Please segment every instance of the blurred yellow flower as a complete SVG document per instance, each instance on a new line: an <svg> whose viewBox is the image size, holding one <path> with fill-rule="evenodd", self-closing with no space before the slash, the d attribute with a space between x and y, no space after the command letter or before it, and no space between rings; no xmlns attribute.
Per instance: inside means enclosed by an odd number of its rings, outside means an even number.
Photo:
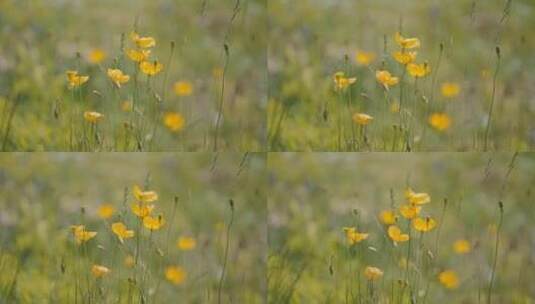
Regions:
<svg viewBox="0 0 535 304"><path fill-rule="evenodd" d="M107 72L108 77L114 82L116 86L120 88L122 84L129 82L130 76L125 74L119 69L108 69Z"/></svg>
<svg viewBox="0 0 535 304"><path fill-rule="evenodd" d="M460 240L456 240L453 245L454 251L458 254L465 254L470 252L471 250L471 245L469 241L464 239L458 239Z"/></svg>
<svg viewBox="0 0 535 304"><path fill-rule="evenodd" d="M391 86L396 85L399 81L398 77L393 77L388 71L384 70L379 70L377 71L376 72L376 77L377 81L381 84L387 89Z"/></svg>
<svg viewBox="0 0 535 304"><path fill-rule="evenodd" d="M422 64L409 63L407 66L407 70L410 75L416 78L420 78L425 76L430 73L431 70L427 62Z"/></svg>
<svg viewBox="0 0 535 304"><path fill-rule="evenodd" d="M363 113L354 113L352 117L353 122L359 125L366 125L370 123L374 118L371 116L367 114Z"/></svg>
<svg viewBox="0 0 535 304"><path fill-rule="evenodd" d="M346 237L350 245L353 245L358 243L368 238L369 234L367 233L359 233L356 229L355 227L345 227L343 229L346 235Z"/></svg>
<svg viewBox="0 0 535 304"><path fill-rule="evenodd" d="M395 242L405 242L409 240L409 235L407 234L403 234L400 229L400 228L394 225L392 225L388 227L388 236Z"/></svg>
<svg viewBox="0 0 535 304"><path fill-rule="evenodd" d="M176 285L178 285L184 282L186 278L187 274L185 270L182 267L178 266L170 266L166 268L165 272L165 276L168 281Z"/></svg>
<svg viewBox="0 0 535 304"><path fill-rule="evenodd" d="M430 217L422 218L417 217L419 218L416 218L412 221L413 227L416 230L422 232L427 232L431 230L436 227L436 221Z"/></svg>
<svg viewBox="0 0 535 304"><path fill-rule="evenodd" d="M103 117L104 115L98 112L92 111L85 111L83 115L84 118L87 122L95 124L99 122Z"/></svg>
<svg viewBox="0 0 535 304"><path fill-rule="evenodd" d="M451 120L449 116L445 113L434 113L429 116L428 121L430 125L434 128L439 131L443 131L447 130L450 126L451 124Z"/></svg>
<svg viewBox="0 0 535 304"><path fill-rule="evenodd" d="M110 269L104 266L100 265L93 265L91 269L91 271L94 277L96 278L100 278L106 275L110 272Z"/></svg>
<svg viewBox="0 0 535 304"><path fill-rule="evenodd" d="M415 218L420 212L421 208L422 207L411 204L404 204L406 205L401 205L399 210L402 216L407 219L411 219Z"/></svg>
<svg viewBox="0 0 535 304"><path fill-rule="evenodd" d="M74 225L72 226L71 227L75 240L75 242L79 245L83 243L88 241L93 238L97 235L97 232L89 231L86 230L84 225Z"/></svg>
<svg viewBox="0 0 535 304"><path fill-rule="evenodd" d="M73 88L78 87L85 83L89 80L89 76L83 76L78 74L78 71L73 70L69 70L66 72L68 84L70 88Z"/></svg>
<svg viewBox="0 0 535 304"><path fill-rule="evenodd" d="M366 65L368 65L375 60L376 56L374 53L370 52L361 51L357 51L355 54L355 61L360 65L368 66Z"/></svg>
<svg viewBox="0 0 535 304"><path fill-rule="evenodd" d="M87 58L90 63L94 64L98 64L102 62L106 57L106 54L102 49L96 48L90 51Z"/></svg>
<svg viewBox="0 0 535 304"><path fill-rule="evenodd" d="M397 216L393 210L384 210L380 212L379 218L382 223L386 225L392 225L396 223L398 217Z"/></svg>
<svg viewBox="0 0 535 304"><path fill-rule="evenodd" d="M400 103L396 101L393 101L390 106L390 111L394 113L399 113L400 109Z"/></svg>
<svg viewBox="0 0 535 304"><path fill-rule="evenodd" d="M449 289L454 289L458 287L459 285L459 279L456 272L452 270L446 270L442 272L441 272L438 277L441 284L445 287Z"/></svg>
<svg viewBox="0 0 535 304"><path fill-rule="evenodd" d="M133 102L129 100L126 100L121 103L121 110L125 112L129 112L133 110Z"/></svg>
<svg viewBox="0 0 535 304"><path fill-rule="evenodd" d="M191 82L187 81L179 81L175 83L173 88L176 95L181 96L188 96L192 95L193 90L193 86Z"/></svg>
<svg viewBox="0 0 535 304"><path fill-rule="evenodd" d="M415 60L417 53L415 52L409 52L395 51L392 56L398 62L404 65L406 65L413 62Z"/></svg>
<svg viewBox="0 0 535 304"><path fill-rule="evenodd" d="M420 40L417 38L406 38L402 36L398 31L395 35L395 40L401 48L406 49L420 48Z"/></svg>
<svg viewBox="0 0 535 304"><path fill-rule="evenodd" d="M133 194L136 199L137 200L144 203L149 203L158 200L158 194L154 191L142 191L140 187L138 185L134 185L133 188Z"/></svg>
<svg viewBox="0 0 535 304"><path fill-rule="evenodd" d="M155 46L156 44L156 42L154 38L149 36L145 37L140 36L138 33L134 32L133 31L130 35L131 38L134 43L140 48L150 48Z"/></svg>
<svg viewBox="0 0 535 304"><path fill-rule="evenodd" d="M134 214L140 218L143 218L150 215L151 214L153 209L154 209L154 205L149 205L141 203L134 203L131 205L131 209Z"/></svg>
<svg viewBox="0 0 535 304"><path fill-rule="evenodd" d="M367 266L364 271L364 274L368 281L374 281L380 279L383 275L383 271L380 269L376 267L371 266Z"/></svg>
<svg viewBox="0 0 535 304"><path fill-rule="evenodd" d="M184 128L185 124L185 120L181 113L175 112L168 112L166 113L165 113L163 118L164 120L164 125L170 130L174 132L176 132L180 131Z"/></svg>
<svg viewBox="0 0 535 304"><path fill-rule="evenodd" d="M157 217L147 216L146 215L143 219L143 223L144 227L150 230L158 230L165 224L165 220L161 215Z"/></svg>
<svg viewBox="0 0 535 304"><path fill-rule="evenodd" d="M139 66L142 72L150 76L153 76L159 73L163 68L163 64L157 61L152 62L146 61L142 61Z"/></svg>
<svg viewBox="0 0 535 304"><path fill-rule="evenodd" d="M333 77L333 78L335 85L335 90L338 91L345 89L356 82L356 78L349 78L345 77L345 73L343 72L336 72Z"/></svg>
<svg viewBox="0 0 535 304"><path fill-rule="evenodd" d="M441 88L441 92L444 97L451 98L458 96L458 95L460 92L460 86L456 83L446 82L442 84Z"/></svg>
<svg viewBox="0 0 535 304"><path fill-rule="evenodd" d="M135 265L135 258L131 255L129 255L125 257L124 262L125 266L131 268Z"/></svg>
<svg viewBox="0 0 535 304"><path fill-rule="evenodd" d="M125 51L127 55L132 61L140 63L138 62L141 62L145 61L149 58L151 51L149 50L141 50L129 49Z"/></svg>
<svg viewBox="0 0 535 304"><path fill-rule="evenodd" d="M114 213L115 212L115 208L110 204L103 204L99 207L98 211L98 215L103 219L107 219L111 217Z"/></svg>
<svg viewBox="0 0 535 304"><path fill-rule="evenodd" d="M119 239L121 242L121 243L126 239L134 237L134 231L132 230L128 230L126 226L121 222L115 222L117 223L113 223L111 227L114 234L116 234Z"/></svg>
<svg viewBox="0 0 535 304"><path fill-rule="evenodd" d="M405 192L405 196L409 203L416 205L421 205L429 203L431 200L429 194L425 193L418 193L414 192L411 188L408 188Z"/></svg>
<svg viewBox="0 0 535 304"><path fill-rule="evenodd" d="M196 242L195 238L189 237L184 237L180 236L176 244L178 249L185 251L193 250L196 246Z"/></svg>

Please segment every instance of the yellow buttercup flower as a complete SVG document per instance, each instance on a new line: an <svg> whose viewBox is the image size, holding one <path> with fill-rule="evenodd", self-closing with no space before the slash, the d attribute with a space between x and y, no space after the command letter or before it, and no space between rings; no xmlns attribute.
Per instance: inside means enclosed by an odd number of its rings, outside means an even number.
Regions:
<svg viewBox="0 0 535 304"><path fill-rule="evenodd" d="M156 42L154 38L149 36L145 37L140 36L138 33L134 32L132 32L130 36L133 42L140 48L150 48L155 46L156 44Z"/></svg>
<svg viewBox="0 0 535 304"><path fill-rule="evenodd" d="M456 272L452 270L446 270L442 272L441 272L438 277L441 284L447 288L450 289L454 289L458 287L459 285L459 279Z"/></svg>
<svg viewBox="0 0 535 304"><path fill-rule="evenodd" d="M392 54L392 55L395 60L400 63L404 65L406 65L413 62L416 58L417 53L415 52L409 52L397 51Z"/></svg>
<svg viewBox="0 0 535 304"><path fill-rule="evenodd" d="M376 77L377 81L381 84L387 89L391 86L396 85L399 81L398 77L393 77L388 71L384 70L379 70L377 71L376 72Z"/></svg>
<svg viewBox="0 0 535 304"><path fill-rule="evenodd" d="M374 281L380 279L383 275L383 271L380 269L376 267L371 266L367 266L364 271L364 274L368 281Z"/></svg>
<svg viewBox="0 0 535 304"><path fill-rule="evenodd" d="M367 114L361 113L354 113L352 117L353 122L359 125L364 125L362 126L369 124L374 118L371 116Z"/></svg>
<svg viewBox="0 0 535 304"><path fill-rule="evenodd" d="M416 218L412 221L413 227L416 230L422 232L427 232L435 228L436 226L436 221L430 217L422 218L417 217L419 218Z"/></svg>
<svg viewBox="0 0 535 304"><path fill-rule="evenodd" d="M408 188L405 192L405 196L409 203L416 205L421 205L429 203L431 200L430 195L427 193L418 193L414 192L411 188Z"/></svg>
<svg viewBox="0 0 535 304"><path fill-rule="evenodd" d="M419 78L424 77L431 72L431 70L427 62L422 64L409 63L407 66L407 70L409 74L410 75L416 78Z"/></svg>
<svg viewBox="0 0 535 304"><path fill-rule="evenodd" d="M349 78L345 77L345 73L343 72L338 72L334 74L333 78L335 85L335 90L338 91L346 89L348 87L356 82L356 78Z"/></svg>
<svg viewBox="0 0 535 304"><path fill-rule="evenodd" d="M458 254L465 254L470 252L471 250L471 245L469 241L464 239L458 239L460 240L456 240L453 245L454 251Z"/></svg>
<svg viewBox="0 0 535 304"><path fill-rule="evenodd" d="M100 265L93 265L91 269L91 271L94 277L96 278L100 278L106 275L110 272L110 269L104 266Z"/></svg>
<svg viewBox="0 0 535 304"><path fill-rule="evenodd" d="M152 62L146 61L142 61L139 66L142 72L150 76L153 76L159 73L163 68L163 64L157 61Z"/></svg>
<svg viewBox="0 0 535 304"><path fill-rule="evenodd" d="M103 219L107 219L111 217L114 213L115 212L115 208L110 204L103 204L99 207L98 211L98 215Z"/></svg>
<svg viewBox="0 0 535 304"><path fill-rule="evenodd" d="M131 205L131 209L134 214L140 218L143 218L150 215L151 214L153 209L154 209L154 205L149 205L139 202L141 203L134 203Z"/></svg>
<svg viewBox="0 0 535 304"><path fill-rule="evenodd" d="M357 51L355 54L355 61L360 65L368 66L371 62L373 62L376 57L375 53L362 51Z"/></svg>
<svg viewBox="0 0 535 304"><path fill-rule="evenodd" d="M155 217L147 216L143 218L143 224L147 229L155 231L155 230L159 230L165 223L165 221L162 216Z"/></svg>
<svg viewBox="0 0 535 304"><path fill-rule="evenodd" d="M98 112L92 111L85 111L83 115L84 119L88 122L94 124L98 123L104 116L104 115Z"/></svg>
<svg viewBox="0 0 535 304"><path fill-rule="evenodd" d="M401 35L398 31L395 35L395 40L401 48L406 49L420 48L420 40L417 38L406 38L402 36Z"/></svg>
<svg viewBox="0 0 535 304"><path fill-rule="evenodd" d="M346 237L350 245L353 245L358 243L368 238L369 234L365 233L360 233L353 227L345 227L343 229L346 235Z"/></svg>
<svg viewBox="0 0 535 304"><path fill-rule="evenodd" d="M400 210L401 215L407 219L412 219L416 217L417 217L421 210L421 208L422 207L411 204L407 204L400 206L399 212Z"/></svg>
<svg viewBox="0 0 535 304"><path fill-rule="evenodd" d="M126 52L127 55L132 61L140 63L141 62L145 61L149 58L151 51L149 50L141 50L130 49L126 50Z"/></svg>
<svg viewBox="0 0 535 304"><path fill-rule="evenodd" d="M442 84L441 88L441 92L444 97L448 98L452 98L458 96L460 92L460 86L456 83L448 82L446 82Z"/></svg>
<svg viewBox="0 0 535 304"><path fill-rule="evenodd" d="M187 81L178 81L173 86L175 94L179 96L188 96L192 95L193 90L193 86L191 82Z"/></svg>
<svg viewBox="0 0 535 304"><path fill-rule="evenodd" d="M397 216L393 210L385 210L380 212L379 218L382 223L386 225L392 225L396 223L398 217Z"/></svg>
<svg viewBox="0 0 535 304"><path fill-rule="evenodd" d="M178 266L170 266L166 268L165 272L165 276L168 281L176 285L179 285L184 282L187 276L186 272L182 267Z"/></svg>
<svg viewBox="0 0 535 304"><path fill-rule="evenodd" d="M138 185L134 185L133 188L133 193L135 198L139 201L145 203L149 203L158 200L158 194L154 191L142 191L140 187Z"/></svg>
<svg viewBox="0 0 535 304"><path fill-rule="evenodd" d="M434 113L429 116L428 121L431 126L435 129L439 131L444 131L448 129L450 127L451 123L451 118L445 113Z"/></svg>
<svg viewBox="0 0 535 304"><path fill-rule="evenodd" d="M111 227L114 234L116 234L119 239L121 242L121 243L126 239L134 237L134 231L132 230L128 230L126 226L121 222L115 222L117 223L113 223Z"/></svg>
<svg viewBox="0 0 535 304"><path fill-rule="evenodd" d="M87 58L90 63L94 64L98 64L102 62L106 57L106 54L102 49L96 48L90 51Z"/></svg>
<svg viewBox="0 0 535 304"><path fill-rule="evenodd" d="M175 112L168 112L166 113L165 113L163 118L164 122L164 124L167 128L173 132L177 132L182 130L183 129L185 125L185 120L181 113Z"/></svg>
<svg viewBox="0 0 535 304"><path fill-rule="evenodd" d="M409 240L409 235L407 234L403 234L400 229L400 228L394 225L392 225L388 227L388 235L393 241L397 243L401 242L405 242Z"/></svg>
<svg viewBox="0 0 535 304"><path fill-rule="evenodd" d="M185 251L193 250L196 246L196 241L194 238L190 237L179 237L179 238L176 245L178 249Z"/></svg>
<svg viewBox="0 0 535 304"><path fill-rule="evenodd" d="M78 74L78 71L72 70L70 70L66 72L68 84L70 88L75 88L80 86L87 82L89 80L89 76L83 76Z"/></svg>
<svg viewBox="0 0 535 304"><path fill-rule="evenodd" d="M73 225L75 226L71 226L75 240L75 242L79 245L83 243L88 241L93 238L97 235L97 232L89 231L86 230L84 225Z"/></svg>
<svg viewBox="0 0 535 304"><path fill-rule="evenodd" d="M108 69L107 72L108 77L114 82L116 86L120 88L122 84L129 82L130 76L125 74L119 69Z"/></svg>

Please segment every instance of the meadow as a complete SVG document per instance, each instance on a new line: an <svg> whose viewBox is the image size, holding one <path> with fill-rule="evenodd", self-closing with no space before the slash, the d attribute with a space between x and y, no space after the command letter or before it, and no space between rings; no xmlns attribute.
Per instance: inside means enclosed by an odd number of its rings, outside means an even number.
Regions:
<svg viewBox="0 0 535 304"><path fill-rule="evenodd" d="M532 283L535 278L533 245L535 241L533 199L535 159L532 154L496 153L285 153L269 155L268 238L269 249L268 264L269 303L535 303L535 290Z"/></svg>
<svg viewBox="0 0 535 304"><path fill-rule="evenodd" d="M269 31L268 69L269 73L268 130L268 151L529 151L535 147L535 131L533 123L535 116L533 79L535 42L531 33L535 23L535 3L530 0L483 1L479 0L425 1L372 0L350 1L306 0L302 1L272 0L268 5Z"/></svg>
<svg viewBox="0 0 535 304"><path fill-rule="evenodd" d="M266 25L265 0L210 1L206 0L136 0L130 1L114 0L76 1L48 0L2 0L0 6L0 151L259 151L265 148L266 58Z"/></svg>
<svg viewBox="0 0 535 304"><path fill-rule="evenodd" d="M148 153L125 154L45 153L2 154L0 163L0 303L240 303L264 303L266 292L265 280L266 232L265 155L236 153Z"/></svg>

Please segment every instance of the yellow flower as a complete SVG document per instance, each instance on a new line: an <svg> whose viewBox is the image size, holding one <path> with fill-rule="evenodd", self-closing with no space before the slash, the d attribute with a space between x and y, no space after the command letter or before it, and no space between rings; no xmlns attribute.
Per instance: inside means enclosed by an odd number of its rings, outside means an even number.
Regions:
<svg viewBox="0 0 535 304"><path fill-rule="evenodd" d="M379 216L379 217L382 223L386 225L392 225L396 223L398 217L397 216L393 210L384 210L383 212L382 210Z"/></svg>
<svg viewBox="0 0 535 304"><path fill-rule="evenodd" d="M181 250L188 251L194 249L196 246L196 241L194 238L190 237L179 237L178 241L177 242L177 248Z"/></svg>
<svg viewBox="0 0 535 304"><path fill-rule="evenodd" d="M139 201L145 203L149 203L158 200L158 194L154 191L142 191L140 187L138 185L134 185L133 188L133 193L135 198Z"/></svg>
<svg viewBox="0 0 535 304"><path fill-rule="evenodd" d="M407 70L410 75L416 78L420 78L425 76L430 73L431 70L427 62L422 64L409 63L407 66Z"/></svg>
<svg viewBox="0 0 535 304"><path fill-rule="evenodd" d="M355 60L358 64L366 66L370 64L376 57L375 53L362 51L357 51L355 55Z"/></svg>
<svg viewBox="0 0 535 304"><path fill-rule="evenodd" d="M135 264L135 258L131 255L129 255L125 257L124 262L125 266L129 268L132 268Z"/></svg>
<svg viewBox="0 0 535 304"><path fill-rule="evenodd" d="M460 239L456 241L455 241L453 245L454 251L458 254L465 254L470 252L471 250L471 245L469 241L464 239Z"/></svg>
<svg viewBox="0 0 535 304"><path fill-rule="evenodd" d="M416 205L421 205L429 203L431 199L428 193L418 193L414 192L411 188L408 188L405 192L405 196L409 203Z"/></svg>
<svg viewBox="0 0 535 304"><path fill-rule="evenodd" d="M179 81L174 84L174 92L179 96L189 96L192 94L193 90L193 86L191 82L187 81Z"/></svg>
<svg viewBox="0 0 535 304"><path fill-rule="evenodd" d="M397 51L393 53L393 56L396 61L404 65L406 65L413 62L415 60L417 53L415 52L409 52Z"/></svg>
<svg viewBox="0 0 535 304"><path fill-rule="evenodd" d="M343 72L338 72L334 74L333 78L335 85L335 90L338 91L345 89L356 82L356 78L349 78L345 77L345 73Z"/></svg>
<svg viewBox="0 0 535 304"><path fill-rule="evenodd" d="M98 212L99 217L100 217L103 219L107 219L111 217L115 211L115 208L110 204L104 204L99 207Z"/></svg>
<svg viewBox="0 0 535 304"><path fill-rule="evenodd" d="M70 88L73 88L78 87L85 83L89 80L89 76L83 76L78 74L78 71L70 70L66 72L67 76L68 84Z"/></svg>
<svg viewBox="0 0 535 304"><path fill-rule="evenodd" d="M149 58L151 51L149 50L141 50L129 49L125 51L127 55L132 61L140 63L138 62L141 62L145 61Z"/></svg>
<svg viewBox="0 0 535 304"><path fill-rule="evenodd" d="M454 289L458 287L459 285L459 279L455 271L451 270L446 270L442 272L441 272L438 277L441 284L447 288L450 289Z"/></svg>
<svg viewBox="0 0 535 304"><path fill-rule="evenodd" d="M133 105L132 101L126 100L121 103L121 110L125 112L129 112L132 111L133 107Z"/></svg>
<svg viewBox="0 0 535 304"><path fill-rule="evenodd" d="M415 230L422 232L427 232L435 228L436 226L436 221L430 217L422 218L418 218L420 217L414 219L412 223Z"/></svg>
<svg viewBox="0 0 535 304"><path fill-rule="evenodd" d="M90 123L96 124L97 123L102 119L104 115L98 112L92 111L85 111L83 115L85 120Z"/></svg>
<svg viewBox="0 0 535 304"><path fill-rule="evenodd" d="M400 206L400 212L402 216L408 219L412 219L415 218L420 212L421 208L422 207L411 204L407 204Z"/></svg>
<svg viewBox="0 0 535 304"><path fill-rule="evenodd" d="M368 238L369 234L365 233L360 233L353 227L345 227L343 229L350 245L353 245L358 243Z"/></svg>
<svg viewBox="0 0 535 304"><path fill-rule="evenodd" d="M151 214L153 209L154 209L154 205L149 205L141 203L134 203L131 205L131 209L134 214L140 218L143 218L150 215Z"/></svg>
<svg viewBox="0 0 535 304"><path fill-rule="evenodd" d="M166 268L165 272L165 276L167 280L176 285L178 285L184 282L186 278L187 274L185 270L182 267L178 266L170 266Z"/></svg>
<svg viewBox="0 0 535 304"><path fill-rule="evenodd" d="M451 120L449 116L445 113L434 113L429 116L428 121L430 125L434 128L439 131L443 131L447 130L450 126L451 124Z"/></svg>
<svg viewBox="0 0 535 304"><path fill-rule="evenodd" d="M441 88L441 92L444 97L451 98L458 96L458 95L460 92L460 86L456 83L446 82L442 84Z"/></svg>
<svg viewBox="0 0 535 304"><path fill-rule="evenodd" d="M404 38L398 31L395 35L395 40L401 48L406 49L420 48L420 40L417 38Z"/></svg>
<svg viewBox="0 0 535 304"><path fill-rule="evenodd" d="M376 78L379 83L380 83L387 89L391 86L396 85L399 81L400 80L396 77L393 77L388 71L384 70L378 70L380 71L376 71Z"/></svg>
<svg viewBox="0 0 535 304"><path fill-rule="evenodd" d="M380 269L376 267L371 266L367 266L364 271L364 274L366 278L370 281L374 281L380 279L383 275L383 271Z"/></svg>
<svg viewBox="0 0 535 304"><path fill-rule="evenodd" d="M409 240L409 235L407 234L403 234L400 229L400 228L394 225L392 225L388 227L388 236L395 242L405 242Z"/></svg>
<svg viewBox="0 0 535 304"><path fill-rule="evenodd" d="M121 243L126 239L134 237L134 231L132 230L127 230L127 227L121 222L115 222L117 223L113 223L111 227L114 234L116 234L119 239L121 242Z"/></svg>
<svg viewBox="0 0 535 304"><path fill-rule="evenodd" d="M174 132L176 132L180 131L184 128L185 124L185 120L183 116L180 113L176 112L168 112L164 114L164 125L170 130Z"/></svg>
<svg viewBox="0 0 535 304"><path fill-rule="evenodd" d="M142 48L150 48L155 46L156 44L156 42L154 38L152 37L143 37L138 34L139 33L133 32L132 32L130 36L133 42L136 43L137 47Z"/></svg>
<svg viewBox="0 0 535 304"><path fill-rule="evenodd" d="M147 61L142 61L139 66L142 72L150 76L153 76L159 73L163 68L163 64L158 62L158 61L151 62Z"/></svg>
<svg viewBox="0 0 535 304"><path fill-rule="evenodd" d="M106 57L106 53L101 49L95 48L90 51L88 55L88 61L93 64L98 64L103 61Z"/></svg>
<svg viewBox="0 0 535 304"><path fill-rule="evenodd" d="M86 230L84 225L73 225L75 226L71 226L75 240L75 242L79 245L83 243L88 241L93 238L97 235L97 232L88 231Z"/></svg>
<svg viewBox="0 0 535 304"><path fill-rule="evenodd" d="M107 72L108 77L120 88L122 84L126 83L129 81L130 77L122 72L120 69L108 69Z"/></svg>
<svg viewBox="0 0 535 304"><path fill-rule="evenodd" d="M359 125L366 125L370 123L374 118L372 116L362 113L354 113L352 117L354 123L355 123Z"/></svg>
<svg viewBox="0 0 535 304"><path fill-rule="evenodd" d="M110 269L104 266L95 264L95 265L92 266L91 271L94 277L96 278L100 278L106 275L110 272Z"/></svg>
<svg viewBox="0 0 535 304"><path fill-rule="evenodd" d="M155 217L147 216L143 218L143 224L147 229L152 230L159 230L165 223L165 221L161 215L156 218Z"/></svg>

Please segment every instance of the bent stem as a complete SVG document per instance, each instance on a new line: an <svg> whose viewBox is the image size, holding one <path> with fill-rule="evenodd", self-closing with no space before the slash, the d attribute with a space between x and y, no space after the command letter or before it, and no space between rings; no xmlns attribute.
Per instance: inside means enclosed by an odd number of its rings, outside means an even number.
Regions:
<svg viewBox="0 0 535 304"><path fill-rule="evenodd" d="M234 215L234 201L231 199L229 202L231 213L226 235L226 242L224 254L224 258L222 271L219 282L218 289L218 302L216 303L220 304L221 302L221 297L222 287L224 279L226 272L226 268L228 259L228 255L230 244L230 236L231 228L233 223Z"/></svg>

